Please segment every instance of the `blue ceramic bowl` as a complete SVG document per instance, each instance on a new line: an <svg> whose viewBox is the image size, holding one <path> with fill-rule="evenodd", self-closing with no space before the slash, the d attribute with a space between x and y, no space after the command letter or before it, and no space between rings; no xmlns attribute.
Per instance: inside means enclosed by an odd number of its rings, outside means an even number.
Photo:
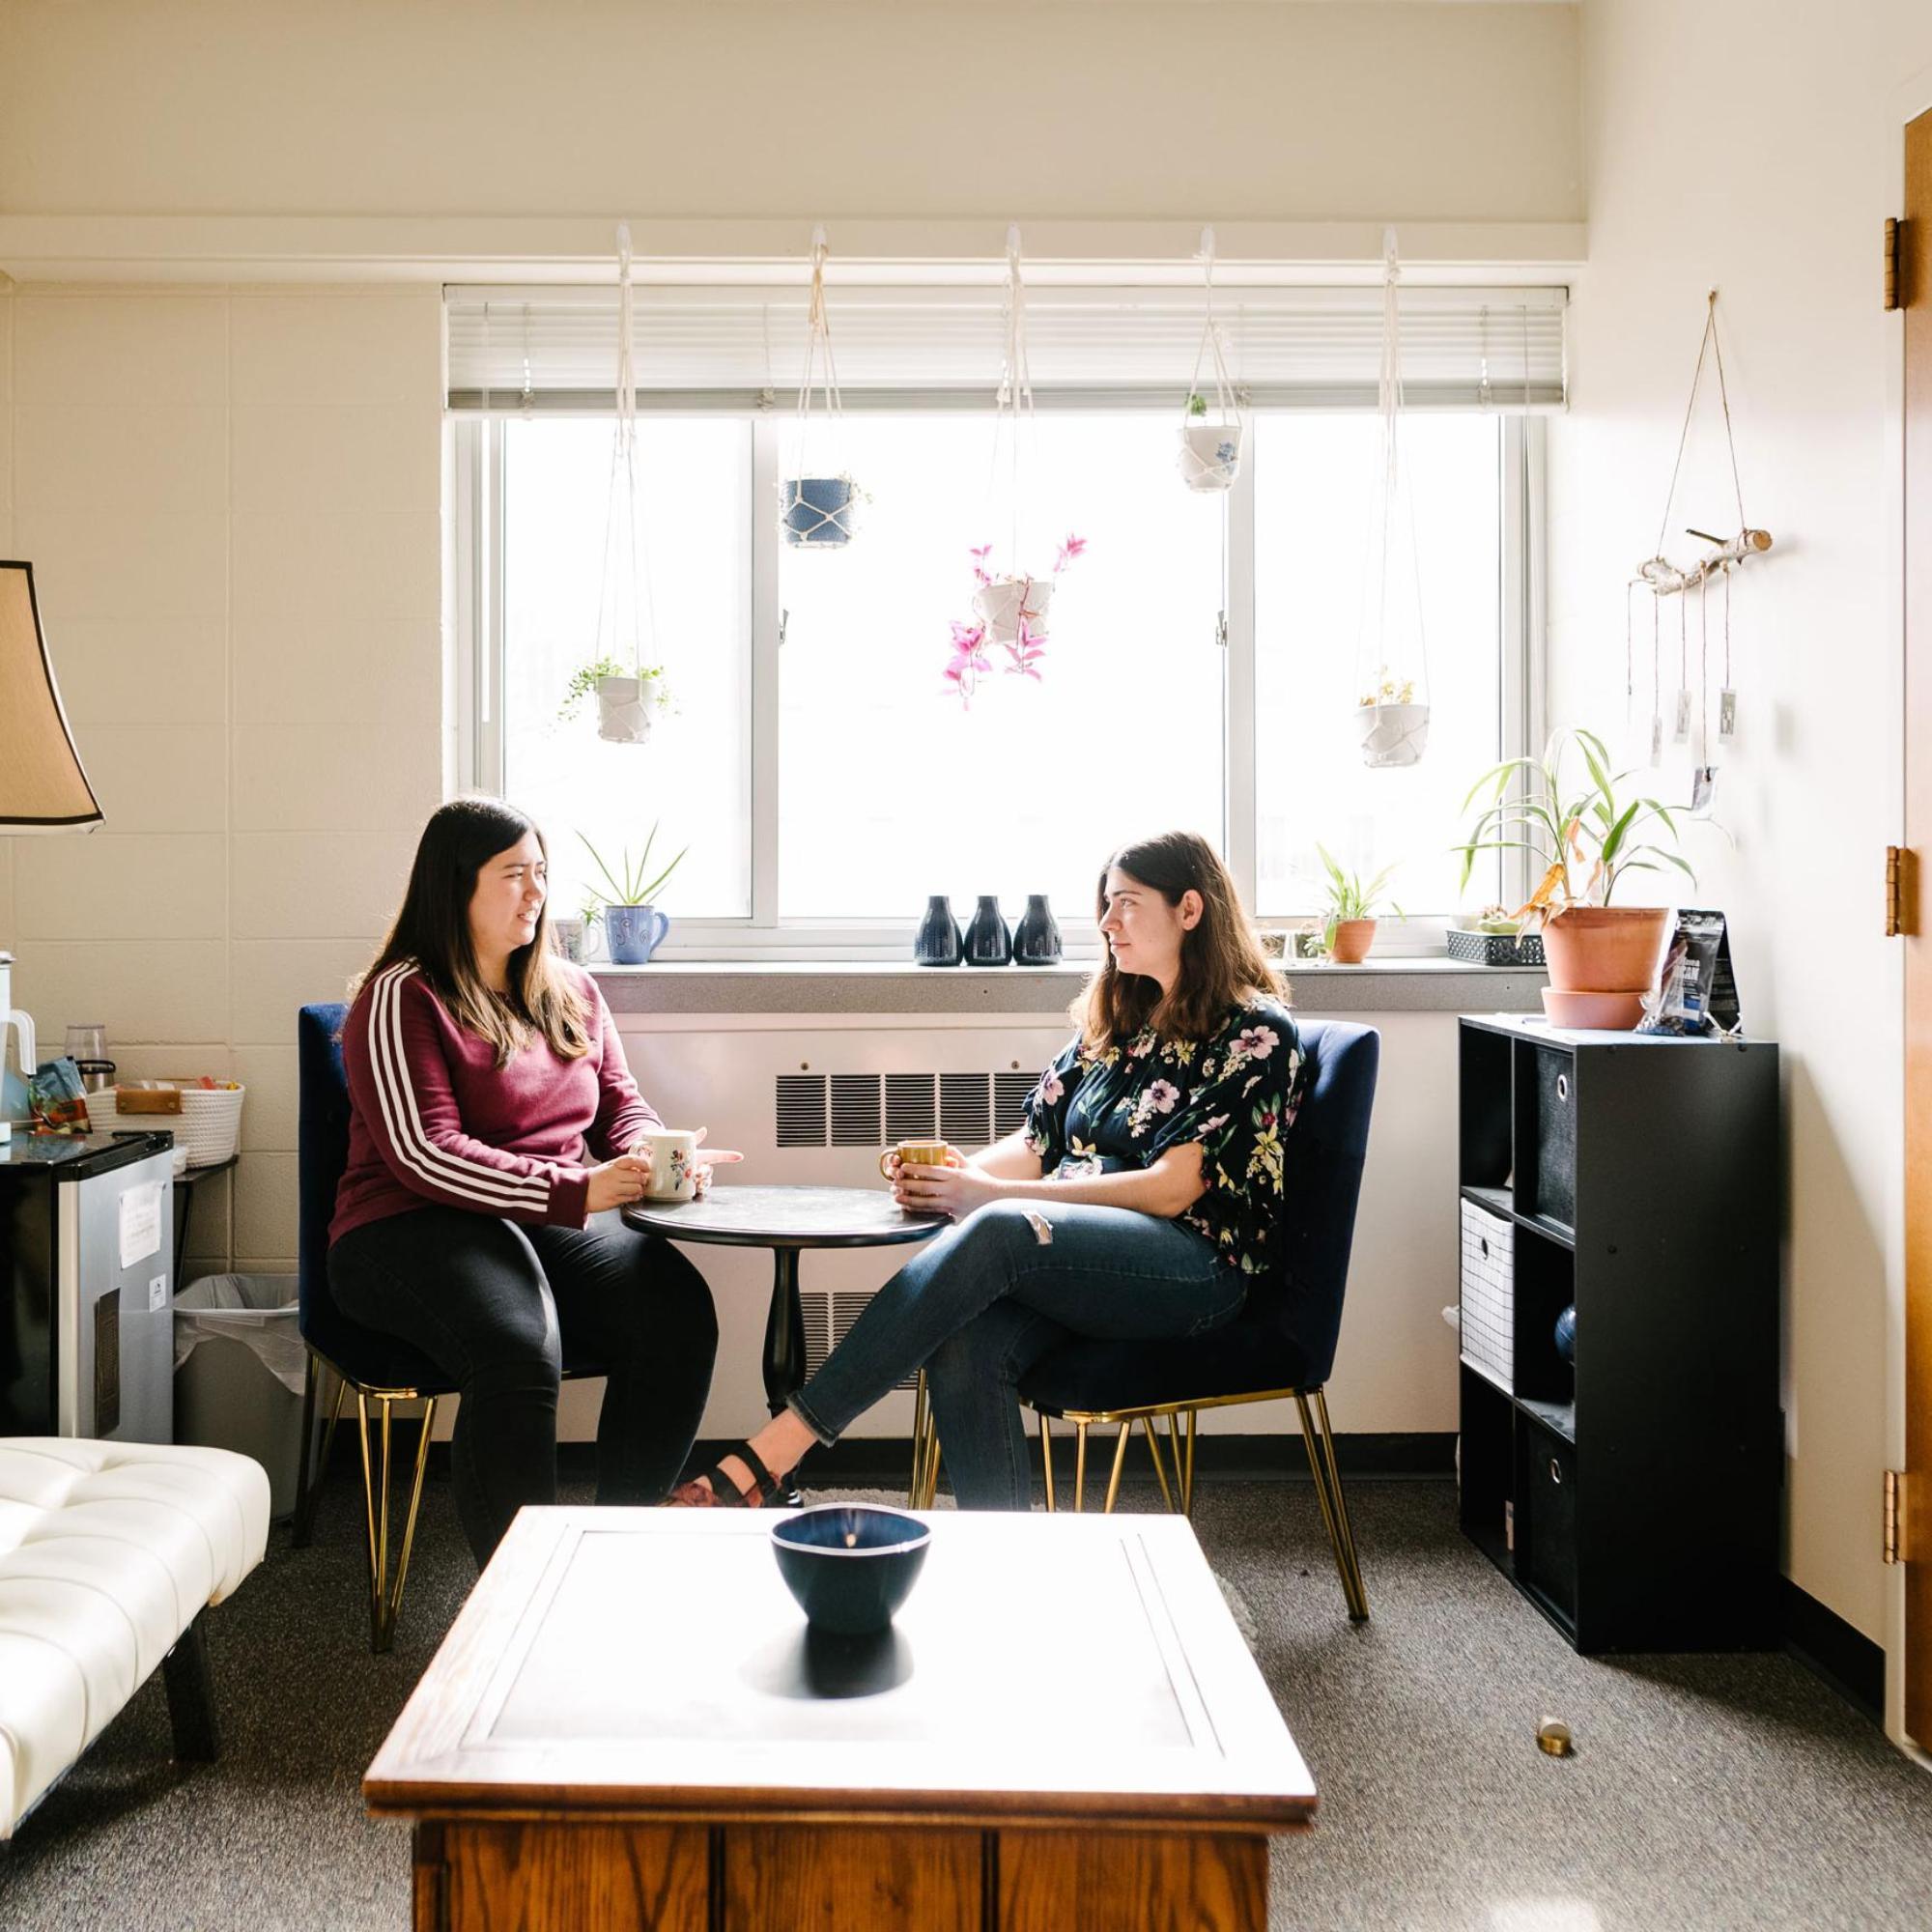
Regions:
<svg viewBox="0 0 1932 1932"><path fill-rule="evenodd" d="M931 1531L917 1519L896 1511L861 1505L826 1504L782 1519L772 1527L772 1546L782 1578L812 1628L842 1635L870 1635L886 1629L909 1595L926 1557Z"/></svg>

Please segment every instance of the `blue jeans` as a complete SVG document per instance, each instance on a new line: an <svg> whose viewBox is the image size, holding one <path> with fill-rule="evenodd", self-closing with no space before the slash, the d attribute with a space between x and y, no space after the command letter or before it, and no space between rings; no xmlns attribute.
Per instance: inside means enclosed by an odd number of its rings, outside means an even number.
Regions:
<svg viewBox="0 0 1932 1932"><path fill-rule="evenodd" d="M1016 1386L1036 1359L1072 1335L1113 1340L1179 1338L1208 1332L1233 1318L1245 1300L1247 1278L1217 1259L1209 1240L1174 1220L1109 1207L999 1201L980 1208L929 1242L878 1292L818 1372L791 1399L790 1407L827 1443L923 1364L954 1495L960 1507L1025 1510L1031 1503L1030 1464Z"/></svg>

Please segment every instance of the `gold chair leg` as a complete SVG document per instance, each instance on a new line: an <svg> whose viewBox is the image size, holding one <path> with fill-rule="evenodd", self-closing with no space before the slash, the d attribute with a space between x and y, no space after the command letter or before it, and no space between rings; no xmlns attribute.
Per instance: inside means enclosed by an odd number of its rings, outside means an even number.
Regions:
<svg viewBox="0 0 1932 1932"><path fill-rule="evenodd" d="M925 1376L923 1367L916 1375L911 1464L906 1507L913 1509L921 1508L923 1484L923 1460L927 1396Z"/></svg>
<svg viewBox="0 0 1932 1932"><path fill-rule="evenodd" d="M369 1563L372 1651L381 1655L391 1648L423 1491L436 1402L431 1398L425 1405L411 1492L394 1578L388 1577L389 1540L389 1495L394 1397L376 1396L380 1411L380 1448L373 1465L370 1442L369 1398L359 1387L356 1392L359 1441L365 1492L365 1523Z"/></svg>
<svg viewBox="0 0 1932 1932"><path fill-rule="evenodd" d="M1175 1506L1173 1493L1170 1488L1164 1458L1153 1418L1144 1416L1139 1419L1145 1432L1166 1509L1172 1514Z"/></svg>
<svg viewBox="0 0 1932 1932"><path fill-rule="evenodd" d="M1047 1513L1057 1513L1052 1453L1052 1442L1049 1418L1042 1409L1038 1415L1045 1495L1045 1506Z"/></svg>
<svg viewBox="0 0 1932 1932"><path fill-rule="evenodd" d="M1076 1423L1076 1456L1074 1500L1074 1513L1082 1513L1084 1509L1084 1490L1087 1457L1089 1425L1084 1422Z"/></svg>
<svg viewBox="0 0 1932 1932"><path fill-rule="evenodd" d="M1366 1621L1370 1613L1339 1464L1323 1388L1317 1388L1312 1398L1319 1422L1331 1491L1334 1516L1341 1536L1336 1551L1346 1564L1344 1582L1352 1621Z"/></svg>
<svg viewBox="0 0 1932 1932"><path fill-rule="evenodd" d="M1195 1451L1197 1421L1197 1411L1191 1408L1186 1413L1185 1449L1185 1462L1182 1482L1182 1514L1191 1518L1195 1472Z"/></svg>
<svg viewBox="0 0 1932 1932"><path fill-rule="evenodd" d="M1132 1434L1131 1422L1124 1422L1119 1429L1115 1455L1102 1513L1111 1515L1114 1511L1125 1463L1128 1444Z"/></svg>
<svg viewBox="0 0 1932 1932"><path fill-rule="evenodd" d="M1320 1508L1338 1569L1350 1620L1365 1621L1368 1613L1358 1571L1350 1567L1353 1554L1351 1536L1345 1549L1344 1520L1337 1521L1336 1495L1331 1494L1328 1459L1332 1452L1332 1441L1323 1430L1323 1439L1320 1442L1307 1396L1295 1393L1303 1439Z"/></svg>

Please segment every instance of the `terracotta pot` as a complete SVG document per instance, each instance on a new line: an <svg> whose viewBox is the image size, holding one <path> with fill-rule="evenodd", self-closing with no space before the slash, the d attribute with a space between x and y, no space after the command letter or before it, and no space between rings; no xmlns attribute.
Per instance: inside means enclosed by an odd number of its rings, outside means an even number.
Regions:
<svg viewBox="0 0 1932 1932"><path fill-rule="evenodd" d="M1337 922L1330 949L1331 959L1338 964L1360 964L1368 957L1378 923L1374 917Z"/></svg>
<svg viewBox="0 0 1932 1932"><path fill-rule="evenodd" d="M1672 915L1666 907L1573 907L1546 921L1543 936L1551 987L1563 991L1643 993L1651 989Z"/></svg>

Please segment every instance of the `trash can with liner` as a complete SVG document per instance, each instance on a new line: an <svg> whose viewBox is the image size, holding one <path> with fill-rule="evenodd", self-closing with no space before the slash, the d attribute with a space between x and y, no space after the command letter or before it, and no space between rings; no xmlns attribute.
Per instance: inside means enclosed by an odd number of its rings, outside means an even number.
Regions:
<svg viewBox="0 0 1932 1932"><path fill-rule="evenodd" d="M270 1481L272 1515L290 1515L296 1504L306 1351L298 1327L298 1277L230 1274L204 1277L180 1290L175 1300L175 1437L176 1443L225 1448L261 1463Z"/></svg>

